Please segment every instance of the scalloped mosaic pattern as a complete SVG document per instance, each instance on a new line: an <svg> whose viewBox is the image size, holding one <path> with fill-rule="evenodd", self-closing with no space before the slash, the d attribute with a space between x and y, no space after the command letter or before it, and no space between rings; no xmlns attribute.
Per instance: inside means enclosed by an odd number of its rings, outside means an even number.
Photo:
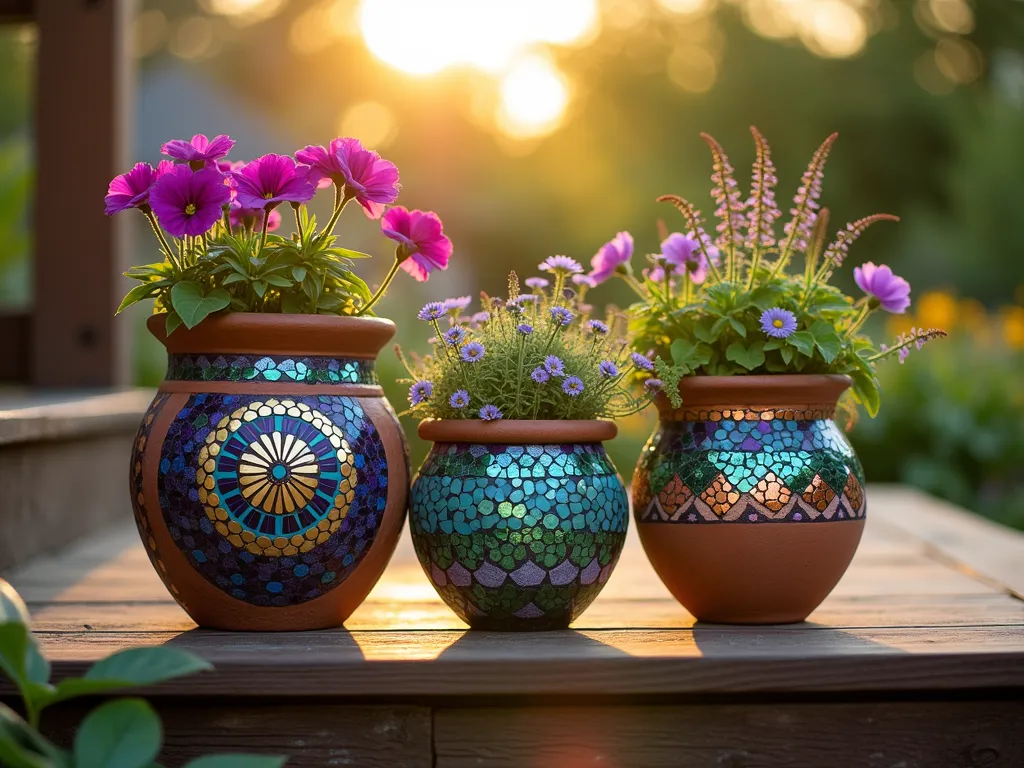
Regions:
<svg viewBox="0 0 1024 768"><path fill-rule="evenodd" d="M329 395L269 399L266 395L197 394L191 395L170 426L162 448L159 475L159 500L170 535L194 568L210 582L234 598L257 606L288 606L315 599L342 583L362 560L376 536L387 502L388 474L384 447L376 428L355 398ZM317 495L310 499L308 509L274 511L276 504L263 506L272 510L271 517L238 504L211 504L210 494L222 492L217 479L228 467L209 463L212 446L221 446L225 458L239 454L232 442L240 440L250 445L278 431L285 440L290 433L311 445L322 470L312 476L317 480ZM236 418L244 424L231 429ZM249 410L257 417L245 421ZM335 436L334 445L322 441ZM306 460L292 459L298 467ZM355 471L342 472L347 465ZM217 515L219 505L225 514Z"/></svg>
<svg viewBox="0 0 1024 768"><path fill-rule="evenodd" d="M662 422L643 451L634 479L634 508L640 522L667 523L720 523L823 522L864 518L866 511L863 470L848 441L831 419L794 419L758 411L726 411L730 417L713 420Z"/></svg>
<svg viewBox="0 0 1024 768"><path fill-rule="evenodd" d="M378 381L373 360L344 358L238 355L205 355L171 354L168 358L167 380L221 381L300 382L311 384L357 384L378 385Z"/></svg>
<svg viewBox="0 0 1024 768"><path fill-rule="evenodd" d="M435 444L411 490L410 519L413 538L420 563L441 596L460 618L475 627L499 629L539 629L566 625L591 603L611 574L622 548L628 521L628 497L611 462L600 444L530 446Z"/></svg>
<svg viewBox="0 0 1024 768"><path fill-rule="evenodd" d="M156 541L153 535L143 486L144 464L144 455L154 423L171 395L158 392L143 417L133 445L130 463L130 486L132 493L131 499L135 521L146 550L159 576L169 590L177 597L178 589L167 579L167 570L158 550Z"/></svg>

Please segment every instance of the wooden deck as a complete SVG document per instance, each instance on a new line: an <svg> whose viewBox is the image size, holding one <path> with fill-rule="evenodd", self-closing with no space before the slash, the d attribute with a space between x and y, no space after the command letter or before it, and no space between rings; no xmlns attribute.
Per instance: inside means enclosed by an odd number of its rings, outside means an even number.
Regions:
<svg viewBox="0 0 1024 768"><path fill-rule="evenodd" d="M520 766L550 768L589 766L855 766L921 768L944 766L1024 766L1024 537L905 489L874 488L864 542L845 579L807 624L777 627L729 627L696 624L659 583L633 535L610 583L590 610L567 632L524 634L469 633L438 599L415 560L407 534L382 581L344 629L308 633L250 634L199 631L170 598L150 567L130 519L56 557L39 558L6 575L27 601L57 677L82 671L92 661L120 648L165 642L194 651L215 663L216 670L146 691L165 717L168 765L213 750L251 750L291 754L290 766ZM49 714L51 730L63 732L81 715L81 709Z"/></svg>

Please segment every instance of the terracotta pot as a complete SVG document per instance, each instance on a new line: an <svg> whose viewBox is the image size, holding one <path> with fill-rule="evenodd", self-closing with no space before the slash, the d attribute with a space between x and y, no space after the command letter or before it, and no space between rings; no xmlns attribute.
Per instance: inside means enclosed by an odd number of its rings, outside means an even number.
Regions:
<svg viewBox="0 0 1024 768"><path fill-rule="evenodd" d="M615 437L616 425L607 421L503 421L455 420L421 422L419 435L435 442L413 485L410 504L411 534L420 563L443 600L472 628L496 630L531 630L564 629L590 605L610 576L624 544L628 521L628 497L601 441Z"/></svg>
<svg viewBox="0 0 1024 768"><path fill-rule="evenodd" d="M693 377L681 381L682 409L672 409L666 397L659 396L660 423L641 455L634 478L633 501L639 535L652 565L668 589L698 620L718 623L765 624L801 622L823 601L846 571L862 535L866 508L863 471L850 445L833 420L837 399L851 384L847 376L777 375L773 376Z"/></svg>
<svg viewBox="0 0 1024 768"><path fill-rule="evenodd" d="M395 333L391 321L373 318L235 313L211 317L192 330L181 327L166 337L163 314L151 317L147 327L168 348L168 371L138 433L131 464L130 484L136 520L152 563L174 598L203 627L237 630L302 630L337 626L344 622L377 582L396 546L408 502L408 450L396 417L376 379L374 357Z"/></svg>

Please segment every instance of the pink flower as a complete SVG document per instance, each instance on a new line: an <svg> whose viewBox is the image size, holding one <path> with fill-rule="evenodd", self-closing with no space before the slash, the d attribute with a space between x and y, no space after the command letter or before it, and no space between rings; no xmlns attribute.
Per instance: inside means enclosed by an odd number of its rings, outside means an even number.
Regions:
<svg viewBox="0 0 1024 768"><path fill-rule="evenodd" d="M221 217L224 207L230 201L230 189L224 184L224 175L212 167L194 171L187 166L180 165L163 174L150 193L150 203L161 225L167 232L176 237L201 235L209 230Z"/></svg>
<svg viewBox="0 0 1024 768"><path fill-rule="evenodd" d="M694 237L676 232L669 235L661 244L662 251L661 256L665 264L671 265L670 274L675 275L681 275L688 274L693 284L702 284L706 278L708 269L707 259L700 249L700 242ZM665 273L663 266L656 266L645 273L650 280L657 282L664 281ZM712 257L716 259L719 252L717 248L706 243L705 246L709 251Z"/></svg>
<svg viewBox="0 0 1024 768"><path fill-rule="evenodd" d="M105 200L105 214L109 216L129 208L137 208L145 212L149 210L149 194L156 181L173 167L172 161L161 161L155 170L149 163L137 163L131 171L116 177L110 182Z"/></svg>
<svg viewBox="0 0 1024 768"><path fill-rule="evenodd" d="M858 285L864 292L878 301L878 305L890 313L903 314L910 305L910 284L904 279L894 275L891 269L885 265L876 266L873 262L867 262L863 266L855 268L854 273L855 279Z"/></svg>
<svg viewBox="0 0 1024 768"><path fill-rule="evenodd" d="M435 213L416 210L410 211L403 207L399 206L388 209L381 221L382 233L387 237L399 243L396 255L401 267L420 282L426 281L433 270L446 270L453 248L450 239L443 234L442 222Z"/></svg>
<svg viewBox="0 0 1024 768"><path fill-rule="evenodd" d="M340 186L344 184L346 197L353 198L364 208L366 215L372 219L380 218L384 211L385 204L395 202L399 191L399 175L397 167L389 161L382 159L378 153L363 147L357 138L335 138L326 150L323 146L308 146L296 153L296 159L310 166L316 181L322 186L327 179Z"/></svg>
<svg viewBox="0 0 1024 768"><path fill-rule="evenodd" d="M624 231L616 234L614 238L603 246L591 260L592 270L589 275L594 281L596 285L602 283L613 275L618 267L629 262L632 257L634 248L634 240L630 233Z"/></svg>
<svg viewBox="0 0 1024 768"><path fill-rule="evenodd" d="M161 153L178 160L189 163L195 171L205 166L214 164L229 153L235 142L227 135L218 135L211 140L202 134L197 134L192 137L191 141L173 140L166 142L161 148Z"/></svg>
<svg viewBox="0 0 1024 768"><path fill-rule="evenodd" d="M299 204L308 202L314 197L316 190L315 184L309 178L310 173L308 168L297 166L292 158L275 154L269 154L258 158L245 165L240 171L233 171L230 175L233 180L237 193L237 199L242 208L254 208L271 209L285 202Z"/></svg>

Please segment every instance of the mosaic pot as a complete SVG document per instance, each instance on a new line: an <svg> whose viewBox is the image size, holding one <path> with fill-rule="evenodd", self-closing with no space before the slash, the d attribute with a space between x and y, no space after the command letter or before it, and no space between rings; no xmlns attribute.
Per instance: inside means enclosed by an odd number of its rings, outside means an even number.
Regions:
<svg viewBox="0 0 1024 768"><path fill-rule="evenodd" d="M848 376L777 375L773 376L690 377L679 384L684 406L673 410L665 396L658 397L660 422L637 464L633 487L634 512L640 539L655 570L670 591L699 621L751 624L791 623L804 620L834 588L852 560L863 530L866 508L863 471L854 451L833 420L837 399L851 385Z"/></svg>
<svg viewBox="0 0 1024 768"><path fill-rule="evenodd" d="M409 468L405 438L377 380L373 361L396 330L390 321L373 318L233 313L210 317L192 330L181 327L167 337L162 314L149 318L148 327L168 350L168 372L141 425L131 459L130 486L136 522L152 563L171 594L200 626L235 630L301 630L337 626L344 622L377 582L396 546L407 507Z"/></svg>
<svg viewBox="0 0 1024 768"><path fill-rule="evenodd" d="M601 442L616 436L615 424L605 421L451 421L424 421L419 428L420 437L435 442L412 486L409 523L419 561L440 596L461 619L476 629L503 630L564 629L590 605L611 574L623 547L628 523L628 496Z"/></svg>

